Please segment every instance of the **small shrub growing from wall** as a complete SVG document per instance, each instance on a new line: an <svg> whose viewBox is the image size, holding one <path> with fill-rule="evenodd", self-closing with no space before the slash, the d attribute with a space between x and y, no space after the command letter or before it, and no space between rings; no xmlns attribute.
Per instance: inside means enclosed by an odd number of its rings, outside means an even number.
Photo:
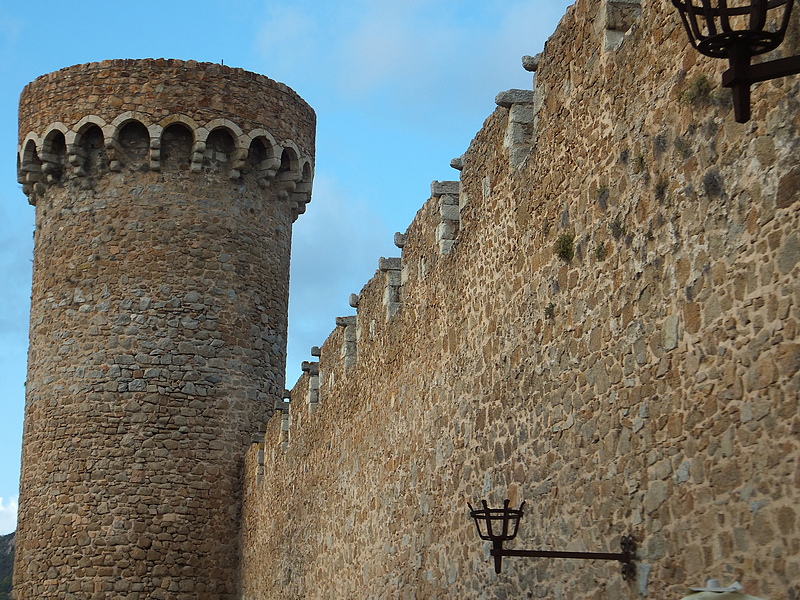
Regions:
<svg viewBox="0 0 800 600"><path fill-rule="evenodd" d="M678 98L680 102L694 106L704 105L709 103L711 99L711 92L712 88L711 83L707 76L703 75L699 75L692 80L687 88L679 93Z"/></svg>
<svg viewBox="0 0 800 600"><path fill-rule="evenodd" d="M566 233L561 235L560 235L556 241L554 248L554 253L563 260L568 262L572 260L575 254L574 239L575 235Z"/></svg>
<svg viewBox="0 0 800 600"><path fill-rule="evenodd" d="M601 243L596 246L594 253L596 259L599 261L604 261L607 257L608 251L605 244Z"/></svg>
<svg viewBox="0 0 800 600"><path fill-rule="evenodd" d="M610 233L614 239L619 239L626 235L627 231L624 225L618 217L610 225Z"/></svg>

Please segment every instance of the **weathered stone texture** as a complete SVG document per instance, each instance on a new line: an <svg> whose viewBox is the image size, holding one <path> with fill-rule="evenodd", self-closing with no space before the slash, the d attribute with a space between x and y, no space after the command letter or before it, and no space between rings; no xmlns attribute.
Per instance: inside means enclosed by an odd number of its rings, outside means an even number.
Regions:
<svg viewBox="0 0 800 600"><path fill-rule="evenodd" d="M29 359L14 589L18 600L109 598L132 600L237 598L243 455L283 393L290 242L298 187L309 184L312 152L315 120L309 107L282 85L240 70L175 61L111 61L66 69L36 80L26 88L21 101L22 170L28 178L26 190L37 207ZM171 119L188 117L177 130L169 127ZM139 111L119 121L121 111Z"/></svg>
<svg viewBox="0 0 800 600"><path fill-rule="evenodd" d="M319 405L312 415L304 402L311 379L302 377L293 391L288 444L282 447L274 418L265 435L260 483L256 481L258 445L247 454L243 576L243 598L594 598L681 597L686 588L710 576L743 582L746 592L771 599L800 596L800 534L797 523L800 476L800 389L798 205L795 182L800 138L800 83L795 77L754 86L753 122L735 124L726 91L715 86L724 63L703 59L691 49L669 2L646 2L615 50L607 49L596 16L604 3L578 0L546 46L535 75L533 139L528 159L512 168L505 139L510 110L500 107L490 116L462 159L460 224L450 254L439 252L440 198L430 198L404 235L399 310L386 320L382 272L361 290L357 310L357 360L347 369L342 354L344 328L337 328L323 345L319 365ZM640 542L639 580L624 583L614 563L508 559L496 578L465 506L482 498L498 505L504 497L529 503L516 546L616 552L621 534L632 531ZM575 257L563 261L553 249L562 234L574 235ZM704 74L713 84L708 98L685 93ZM786 53L797 53L797 15Z"/></svg>

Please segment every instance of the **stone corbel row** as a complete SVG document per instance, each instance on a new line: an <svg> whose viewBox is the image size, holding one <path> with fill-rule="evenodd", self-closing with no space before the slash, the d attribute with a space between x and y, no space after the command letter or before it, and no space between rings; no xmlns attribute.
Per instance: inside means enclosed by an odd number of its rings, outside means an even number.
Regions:
<svg viewBox="0 0 800 600"><path fill-rule="evenodd" d="M138 122L147 130L149 138L148 169L155 171L161 170L161 137L165 128L178 122L190 131L193 138L190 160L192 172L200 172L207 150L207 139L213 131L221 129L229 134L234 143L229 162L228 176L233 182L241 178L252 142L259 139L270 155L258 165L258 183L263 189L275 183L279 197L292 201L295 215L302 214L310 197L313 175L313 157L303 154L292 140L277 141L268 131L258 128L246 134L231 120L221 118L210 121L203 126L184 115L171 115L154 124L148 115L128 110L109 123L97 115L86 116L71 128L60 122L52 123L41 136L36 132L28 132L18 150L18 181L34 204L33 196L43 193L48 185L56 184L70 167L73 176L83 177L87 175L86 154L81 144L82 136L94 125L102 131L109 171L118 172L123 168L124 150L119 140L120 131L131 122ZM290 168L280 172L282 157Z"/></svg>

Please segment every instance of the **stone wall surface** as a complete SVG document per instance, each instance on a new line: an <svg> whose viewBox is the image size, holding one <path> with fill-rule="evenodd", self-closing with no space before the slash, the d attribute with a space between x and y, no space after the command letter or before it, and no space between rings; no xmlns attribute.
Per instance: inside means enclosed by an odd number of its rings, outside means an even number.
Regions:
<svg viewBox="0 0 800 600"><path fill-rule="evenodd" d="M800 164L800 81L795 77L755 85L752 122L735 124L728 92L717 85L725 62L705 59L691 49L670 2L643 2L640 12L622 11L627 29L605 21L606 2L578 0L568 11L539 59L533 92L504 95L462 159L460 183L434 182L432 193L402 237L401 263L384 262L357 298L356 324L338 326L322 346L319 362L296 383L291 399L246 456L243 525L243 598L415 598L676 598L708 577L741 582L748 593L770 599L800 597L800 410L800 343L797 330L800 313ZM488 544L479 541L466 506L485 497L491 504L528 502L519 537L510 547L614 552L627 531L639 540L637 579L624 582L615 562L507 558L498 577L491 568ZM798 15L794 15L784 53L798 54Z"/></svg>
<svg viewBox="0 0 800 600"><path fill-rule="evenodd" d="M117 61L73 67L37 79L22 92L20 126L20 180L36 210L36 221L29 357L14 584L17 600L65 599L186 600L238 598L243 457L253 434L266 422L283 393L291 224L310 193L314 113L285 87L255 74L192 62Z"/></svg>

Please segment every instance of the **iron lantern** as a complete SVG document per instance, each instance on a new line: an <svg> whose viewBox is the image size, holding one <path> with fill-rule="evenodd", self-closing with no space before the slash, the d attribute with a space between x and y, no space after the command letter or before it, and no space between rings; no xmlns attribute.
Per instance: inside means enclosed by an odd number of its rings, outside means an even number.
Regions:
<svg viewBox="0 0 800 600"><path fill-rule="evenodd" d="M732 88L735 118L737 122L744 123L750 119L750 85L757 82L800 73L800 56L780 59L750 65L751 58L778 48L783 41L789 22L794 0L672 0L672 4L677 8L692 46L701 53L710 57L728 59L730 68L722 75L723 86Z"/></svg>
<svg viewBox="0 0 800 600"><path fill-rule="evenodd" d="M525 501L517 510L509 508L510 501L506 499L502 508L489 508L485 500L482 500L483 509L475 509L468 503L470 515L474 520L480 538L492 542L491 554L494 558L495 574L501 574L502 557L554 558L613 560L620 562L623 579L630 580L636 577L635 555L637 546L632 535L623 535L620 542L622 553L606 553L539 550L511 550L503 548L503 543L512 540L516 537L521 519L524 514Z"/></svg>

